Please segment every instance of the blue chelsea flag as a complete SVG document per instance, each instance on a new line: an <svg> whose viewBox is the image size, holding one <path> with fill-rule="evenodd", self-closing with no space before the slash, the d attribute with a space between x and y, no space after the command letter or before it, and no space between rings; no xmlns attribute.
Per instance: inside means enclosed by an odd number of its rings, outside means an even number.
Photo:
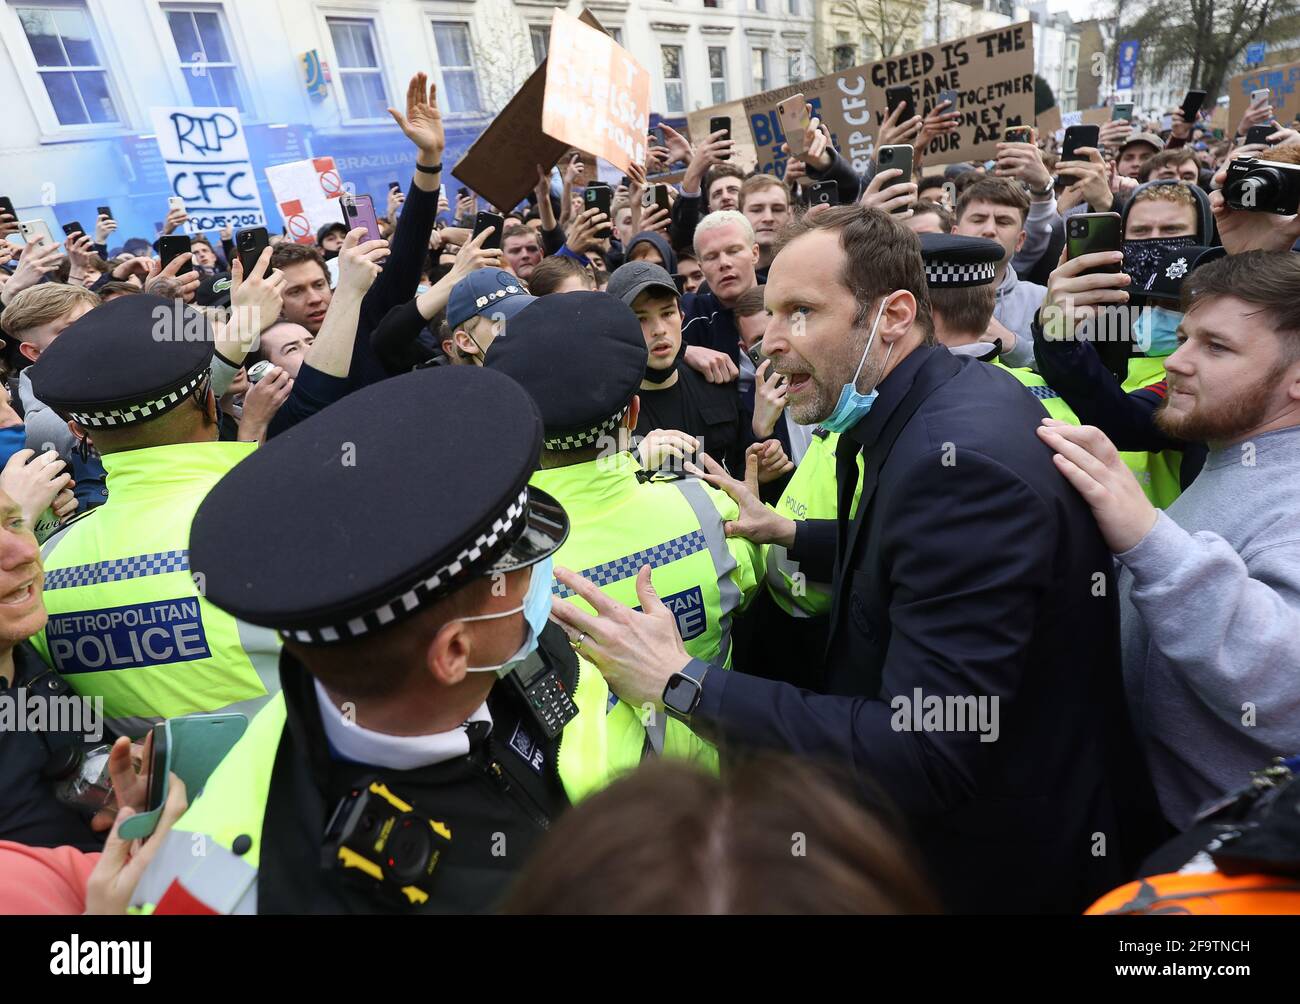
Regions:
<svg viewBox="0 0 1300 1004"><path fill-rule="evenodd" d="M1131 90L1134 86L1134 72L1141 44L1136 40L1126 40L1119 44L1118 71L1116 85L1116 90Z"/></svg>

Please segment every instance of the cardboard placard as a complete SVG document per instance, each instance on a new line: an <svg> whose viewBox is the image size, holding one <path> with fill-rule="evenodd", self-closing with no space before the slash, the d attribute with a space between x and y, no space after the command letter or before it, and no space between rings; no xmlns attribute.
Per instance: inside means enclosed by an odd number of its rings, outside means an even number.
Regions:
<svg viewBox="0 0 1300 1004"><path fill-rule="evenodd" d="M625 173L632 163L644 163L649 122L650 82L649 72L628 52L602 31L591 27L560 9L554 11L549 43L565 58L547 62L542 121L544 133L601 157Z"/></svg>
<svg viewBox="0 0 1300 1004"><path fill-rule="evenodd" d="M547 135L542 128L547 59L531 75L501 112L497 114L452 170L452 174L474 192L485 197L492 205L509 210L526 198L537 184L537 164L546 169L553 167L571 145ZM585 9L578 19L593 27L604 31L596 18ZM589 169L586 177L595 177L594 172Z"/></svg>
<svg viewBox="0 0 1300 1004"><path fill-rule="evenodd" d="M1228 120L1222 127L1237 129L1250 103L1250 95L1252 91L1264 88L1270 89L1274 116L1283 126L1289 126L1300 111L1300 60L1272 67L1259 68L1231 78L1226 86L1230 101Z"/></svg>
<svg viewBox="0 0 1300 1004"><path fill-rule="evenodd" d="M157 142L167 174L171 193L184 201L189 218L186 230L192 235L219 230L227 226L234 228L264 226L266 222L239 110L234 108L155 107L150 109Z"/></svg>
<svg viewBox="0 0 1300 1004"><path fill-rule="evenodd" d="M265 172L289 236L295 243L314 244L318 229L328 223L344 223L341 204L338 200L345 188L332 157L323 157L268 167Z"/></svg>
<svg viewBox="0 0 1300 1004"><path fill-rule="evenodd" d="M1058 130L1063 129L1062 113L1058 105L1053 105L1037 116L1035 124L1038 137L1054 136Z"/></svg>
<svg viewBox="0 0 1300 1004"><path fill-rule="evenodd" d="M925 114L935 105L942 90L956 89L962 119L957 132L936 139L923 158L928 165L992 159L1006 125L1029 124L1034 118L1034 64L1032 24L1023 22L896 56L745 98L743 103L755 143L758 171L782 176L786 157L779 149L784 139L776 109L778 102L801 91L830 131L835 148L862 174L873 152L879 125L887 115L886 87L910 85L917 114Z"/></svg>

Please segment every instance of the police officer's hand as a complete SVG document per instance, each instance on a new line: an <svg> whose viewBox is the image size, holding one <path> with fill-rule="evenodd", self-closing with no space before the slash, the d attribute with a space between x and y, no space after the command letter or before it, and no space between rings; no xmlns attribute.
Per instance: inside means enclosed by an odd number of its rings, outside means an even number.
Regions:
<svg viewBox="0 0 1300 1004"><path fill-rule="evenodd" d="M102 855L87 881L85 914L90 915L124 915L140 879L175 823L189 806L184 783L174 773L169 776L168 796L154 832L144 841L126 841L119 836L120 822L134 814L134 810L126 807L119 812L112 831L108 836Z"/></svg>
<svg viewBox="0 0 1300 1004"><path fill-rule="evenodd" d="M1055 419L1044 418L1037 431L1041 439L1056 452L1054 459L1057 467L1090 507L1111 553L1120 554L1136 546L1150 532L1158 517L1158 513L1112 443L1101 430L1091 426L1077 427Z"/></svg>
<svg viewBox="0 0 1300 1004"><path fill-rule="evenodd" d="M368 291L381 271L381 262L389 255L389 244L387 240L363 240L367 232L365 228L355 228L348 233L339 252L339 276L335 293L350 293L359 296Z"/></svg>
<svg viewBox="0 0 1300 1004"><path fill-rule="evenodd" d="M1103 272L1085 275L1086 270L1122 263L1122 253L1117 251L1096 252L1066 260L1067 251L1063 251L1058 266L1050 275L1047 292L1038 317L1045 337L1054 340L1069 340L1075 338L1077 325L1094 319L1098 307L1121 307L1129 301L1127 288L1132 279L1124 272Z"/></svg>
<svg viewBox="0 0 1300 1004"><path fill-rule="evenodd" d="M576 652L599 669L616 695L635 708L661 708L663 691L670 677L690 662L672 612L661 601L652 584L650 567L644 564L637 574L636 591L642 610L636 611L608 597L587 579L567 569L556 567L556 579L591 605L597 615L590 615L572 603L552 597L552 617L564 630Z"/></svg>
<svg viewBox="0 0 1300 1004"><path fill-rule="evenodd" d="M769 439L765 442L752 444L747 448L746 461L748 469L751 454L757 461L757 479L759 484L766 484L778 479L793 470L795 466L785 453L780 441L776 439Z"/></svg>
<svg viewBox="0 0 1300 1004"><path fill-rule="evenodd" d="M22 449L13 454L0 473L0 489L18 503L28 524L33 527L36 521L52 503L56 497L72 480L64 462L55 450L47 450L38 456L33 449Z"/></svg>
<svg viewBox="0 0 1300 1004"><path fill-rule="evenodd" d="M794 521L779 515L771 508L763 504L759 497L759 476L760 462L758 452L752 447L746 451L745 481L739 481L732 477L716 462L706 454L701 455L704 471L688 466L688 471L696 474L708 483L724 491L737 503L739 510L737 519L725 522L724 529L727 536L743 537L755 543L777 543L789 547L794 541L796 526Z"/></svg>
<svg viewBox="0 0 1300 1004"><path fill-rule="evenodd" d="M699 441L686 433L675 430L655 429L642 438L636 447L641 466L646 470L660 470L670 458L680 462L685 461L686 457L696 455L700 448Z"/></svg>
<svg viewBox="0 0 1300 1004"><path fill-rule="evenodd" d="M683 359L688 366L700 373L711 383L727 383L737 378L739 371L734 361L726 353L698 346L688 346L684 353Z"/></svg>

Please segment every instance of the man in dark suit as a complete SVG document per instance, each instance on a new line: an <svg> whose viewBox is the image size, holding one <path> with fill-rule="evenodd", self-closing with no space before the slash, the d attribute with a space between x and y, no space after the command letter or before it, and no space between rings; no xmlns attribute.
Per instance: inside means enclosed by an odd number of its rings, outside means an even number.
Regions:
<svg viewBox="0 0 1300 1004"><path fill-rule="evenodd" d="M706 734L744 746L781 747L851 768L868 792L882 791L901 811L947 907L961 911L1079 911L1110 883L1127 876L1150 841L1132 827L1150 805L1124 711L1118 666L1118 628L1111 560L1088 508L1058 473L1035 431L1045 412L1011 375L973 360L960 360L935 343L919 244L915 236L881 212L844 206L793 224L771 269L765 298L772 317L764 348L789 382L788 406L795 422L819 422L842 433L838 450L839 520L792 522L759 504L753 488L714 471L707 478L737 498L741 515L727 530L759 541L782 543L810 578L832 581L834 593L824 695L687 659L643 567L639 580L643 614L616 606L566 571L559 578L591 601L598 617L568 605L555 611L582 655L599 666L616 693L630 702L656 704ZM860 504L849 516L859 451L865 462Z"/></svg>

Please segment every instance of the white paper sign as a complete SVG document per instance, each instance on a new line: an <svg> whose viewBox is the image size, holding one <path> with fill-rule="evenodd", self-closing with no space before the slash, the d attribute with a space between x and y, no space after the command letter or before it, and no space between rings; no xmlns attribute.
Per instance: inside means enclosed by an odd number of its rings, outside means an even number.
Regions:
<svg viewBox="0 0 1300 1004"><path fill-rule="evenodd" d="M317 230L326 223L344 223L339 197L345 188L332 157L320 157L268 167L265 173L286 226L289 238L297 243L309 244L314 243Z"/></svg>
<svg viewBox="0 0 1300 1004"><path fill-rule="evenodd" d="M189 215L188 231L192 234L214 231L226 226L237 228L265 225L266 220L238 108L154 107L151 111L156 137L168 176L172 194L182 199Z"/></svg>

